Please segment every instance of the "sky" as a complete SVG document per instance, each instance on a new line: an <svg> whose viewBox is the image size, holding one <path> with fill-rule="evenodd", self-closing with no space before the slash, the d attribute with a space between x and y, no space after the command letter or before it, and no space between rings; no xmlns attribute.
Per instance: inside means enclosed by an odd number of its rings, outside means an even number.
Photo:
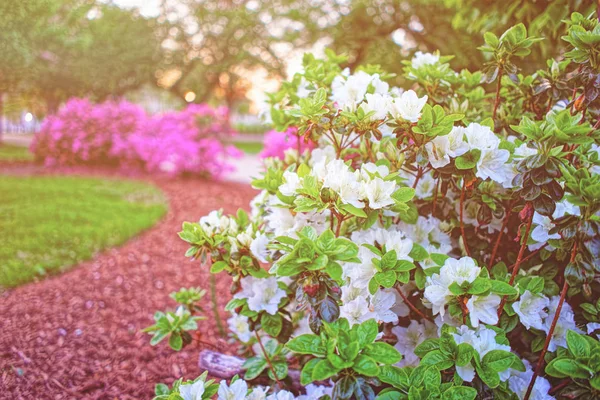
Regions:
<svg viewBox="0 0 600 400"><path fill-rule="evenodd" d="M128 8L132 8L134 7L139 8L142 15L149 17L158 15L159 11L160 0L112 0L113 3L121 7Z"/></svg>

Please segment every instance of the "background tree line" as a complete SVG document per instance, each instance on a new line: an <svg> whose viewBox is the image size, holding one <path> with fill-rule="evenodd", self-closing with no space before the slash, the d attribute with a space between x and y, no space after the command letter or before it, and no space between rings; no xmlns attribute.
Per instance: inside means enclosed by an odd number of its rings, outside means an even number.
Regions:
<svg viewBox="0 0 600 400"><path fill-rule="evenodd" d="M594 11L595 4L582 0L508 0L504 1L464 0L270 0L162 0L158 17L144 18L138 12L95 0L4 0L0 5L0 111L3 99L16 99L42 114L55 111L60 103L73 96L87 96L98 101L118 96L144 85L160 86L181 98L190 90L196 94L196 103L215 98L230 105L243 98L251 85L249 73L259 69L276 78L285 78L287 61L299 51L308 50L317 43L349 56L348 67L353 68L360 64L381 64L386 71L399 72L402 67L401 60L417 50L428 51L439 48L444 55L456 55L451 64L457 68L479 68L486 60L469 44L482 42L482 34L488 30L498 34L520 21L529 26L531 35L545 37L541 45L534 48L536 62L522 66L529 73L541 66L550 50L563 47L561 22L573 9L586 14Z"/></svg>

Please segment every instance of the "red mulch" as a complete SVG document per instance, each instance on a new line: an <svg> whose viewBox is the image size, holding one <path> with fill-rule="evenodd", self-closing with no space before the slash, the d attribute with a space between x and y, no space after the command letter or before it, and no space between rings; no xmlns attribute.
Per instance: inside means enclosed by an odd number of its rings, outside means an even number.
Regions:
<svg viewBox="0 0 600 400"><path fill-rule="evenodd" d="M183 256L187 246L177 235L183 221L195 221L213 209L223 208L232 214L240 207L247 208L249 201L255 193L248 185L202 180L140 177L154 183L163 190L170 203L168 213L155 227L131 240L121 247L109 250L61 275L14 289L0 294L0 399L147 399L152 397L155 383L161 382L170 383L179 377L194 378L200 374L197 359L200 348L193 344L181 352L171 351L165 342L153 347L149 345L149 336L140 330L152 324L154 312L176 305L168 294L182 287L198 286L208 289L208 271ZM199 322L203 340L217 345L219 351L227 351L226 341L216 337L215 323L208 310L207 320ZM218 276L219 303L221 310L229 299L229 279L225 276ZM46 173L38 167L8 168L9 173ZM85 170L86 175L115 175L114 172Z"/></svg>

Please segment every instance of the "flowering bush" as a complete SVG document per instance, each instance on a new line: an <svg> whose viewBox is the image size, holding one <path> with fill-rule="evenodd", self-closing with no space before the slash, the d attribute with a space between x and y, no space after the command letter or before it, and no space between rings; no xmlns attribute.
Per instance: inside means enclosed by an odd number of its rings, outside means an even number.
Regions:
<svg viewBox="0 0 600 400"><path fill-rule="evenodd" d="M291 149L299 150L302 154L307 149L315 148L312 142L308 142L302 138L297 133L297 129L293 128L289 128L283 132L279 132L275 130L272 130L266 133L263 141L264 147L260 154L261 159L273 157L283 160L285 157L286 150Z"/></svg>
<svg viewBox="0 0 600 400"><path fill-rule="evenodd" d="M221 107L216 109L206 105L191 105L182 111L149 116L138 106L124 101L118 103L108 102L95 105L84 99L72 99L61 109L57 115L48 117L32 145L32 150L38 159L44 160L47 165L58 164L62 165L83 164L111 164L132 167L141 167L150 172L160 171L175 175L183 173L202 174L217 177L232 170L232 166L226 160L242 154L232 146L224 146L221 140L233 134L228 122L228 109Z"/></svg>
<svg viewBox="0 0 600 400"><path fill-rule="evenodd" d="M216 393L219 399L428 399L517 399L598 398L600 394L600 344L593 334L599 329L600 203L598 95L600 81L597 44L600 39L600 23L574 12L565 38L573 48L559 61L553 61L532 76L519 75L516 59L525 57L539 39L529 37L523 24L511 28L500 37L488 32L482 51L492 54L483 71L452 71L448 57L421 53L405 63L405 77L415 82L414 91L388 87L386 72L373 65L350 72L339 67L345 58L328 52L326 61L305 56L304 70L272 97L271 117L280 132L292 126L319 146L302 154L289 149L286 159L266 159L264 174L252 184L262 192L252 201L250 215L242 211L230 216L215 210L195 223L185 222L180 237L191 245L186 255L210 264L210 273L228 273L233 279L228 325L246 358L244 378L217 386L203 377L162 390L167 398L206 399ZM302 393L291 393L290 366L299 366ZM248 386L257 377L273 381L271 388Z"/></svg>
<svg viewBox="0 0 600 400"><path fill-rule="evenodd" d="M44 122L39 133L35 136L31 149L38 160L43 160L46 165L63 165L108 163L112 164L119 163L112 153L113 143L118 140L125 141L133 134L145 128L147 115L141 107L124 101L118 102L107 102L95 105L86 99L73 98L67 102L56 115L49 116Z"/></svg>

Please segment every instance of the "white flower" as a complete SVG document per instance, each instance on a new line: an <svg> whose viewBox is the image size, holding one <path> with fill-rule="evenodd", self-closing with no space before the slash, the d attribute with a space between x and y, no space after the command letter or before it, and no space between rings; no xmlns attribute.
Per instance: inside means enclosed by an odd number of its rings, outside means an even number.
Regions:
<svg viewBox="0 0 600 400"><path fill-rule="evenodd" d="M248 318L249 317L237 314L233 314L227 321L230 331L237 336L237 337L241 342L246 343L252 338L252 332L250 329L248 322Z"/></svg>
<svg viewBox="0 0 600 400"><path fill-rule="evenodd" d="M336 159L328 163L326 167L327 172L324 178L323 187L329 188L338 194L343 203L352 205L358 208L363 208L364 204L359 200L360 192L360 186L356 174L350 171L349 167L345 164L343 160Z"/></svg>
<svg viewBox="0 0 600 400"><path fill-rule="evenodd" d="M591 322L586 325L587 332L589 336L590 335L599 330L600 330L600 323L597 323ZM600 339L600 334L596 334L596 337Z"/></svg>
<svg viewBox="0 0 600 400"><path fill-rule="evenodd" d="M425 65L433 65L439 62L440 58L439 54L426 53L420 52L422 51L417 51L414 55L411 61L412 68L418 69Z"/></svg>
<svg viewBox="0 0 600 400"><path fill-rule="evenodd" d="M499 296L493 294L486 296L478 296L474 295L468 300L467 305L471 322L474 327L478 327L480 321L487 324L494 325L498 323L498 317L497 312L501 299Z"/></svg>
<svg viewBox="0 0 600 400"><path fill-rule="evenodd" d="M525 142L518 147L516 147L513 154L515 158L525 158L534 155L538 153L537 149L529 148Z"/></svg>
<svg viewBox="0 0 600 400"><path fill-rule="evenodd" d="M492 149L497 149L500 143L500 140L489 127L481 125L477 123L471 123L465 128L464 132L471 150L472 149L477 149L481 150Z"/></svg>
<svg viewBox="0 0 600 400"><path fill-rule="evenodd" d="M394 181L385 181L380 178L376 178L362 184L362 189L366 198L368 199L370 209L380 209L390 205L394 204L394 199L390 196L396 191L396 185Z"/></svg>
<svg viewBox="0 0 600 400"><path fill-rule="evenodd" d="M512 306L514 311L519 317L521 323L528 329L532 328L543 330L543 319L549 316L546 310L549 305L549 300L546 296L531 293L528 289L520 296L518 301L514 302Z"/></svg>
<svg viewBox="0 0 600 400"><path fill-rule="evenodd" d="M529 366L526 371L522 372L514 370L511 370L511 375L508 381L509 389L516 394L519 399L523 400L527 391L528 387L533 375L532 369ZM538 376L533 387L529 400L555 400L555 398L548 393L552 387L548 380L542 377ZM523 361L527 364L527 360Z"/></svg>
<svg viewBox="0 0 600 400"><path fill-rule="evenodd" d="M363 297L359 297L341 306L340 311L340 318L346 318L351 326L367 321L367 320L376 318L376 314L369 310L369 306L367 300Z"/></svg>
<svg viewBox="0 0 600 400"><path fill-rule="evenodd" d="M290 392L285 390L282 390L278 392L270 395L265 399L267 400L295 400L295 396Z"/></svg>
<svg viewBox="0 0 600 400"><path fill-rule="evenodd" d="M268 389L268 388L261 386L257 386L253 388L251 393L247 396L246 400L266 400Z"/></svg>
<svg viewBox="0 0 600 400"><path fill-rule="evenodd" d="M248 306L250 310L258 312L263 310L272 315L277 313L279 303L286 295L285 291L279 288L277 281L277 278L273 277L262 279L248 276L241 279L241 283L242 291L233 296L237 298L247 299Z"/></svg>
<svg viewBox="0 0 600 400"><path fill-rule="evenodd" d="M357 73L350 76L345 79L341 76L337 76L332 83L332 93L331 100L336 103L338 107L347 111L355 111L357 106L364 98L373 77L363 71L358 71Z"/></svg>
<svg viewBox="0 0 600 400"><path fill-rule="evenodd" d="M288 171L284 171L283 177L286 182L279 187L279 191L285 196L296 196L296 191L301 185L300 178L296 173Z"/></svg>
<svg viewBox="0 0 600 400"><path fill-rule="evenodd" d="M456 282L458 285L462 285L465 281L471 283L478 277L481 271L481 268L477 266L472 258L468 257L463 257L457 260L449 257L445 262L443 267L440 270L440 275L444 276L451 282Z"/></svg>
<svg viewBox="0 0 600 400"><path fill-rule="evenodd" d="M434 315L439 313L443 317L445 313L445 306L450 299L454 298L448 287L455 281L459 286L464 282L472 283L479 275L481 268L476 266L474 260L469 257L464 257L459 260L448 258L440 269L439 274L434 274L427 278L424 294L425 299L429 302ZM477 308L478 316L485 310Z"/></svg>
<svg viewBox="0 0 600 400"><path fill-rule="evenodd" d="M456 344L466 343L471 345L479 354L482 359L488 352L495 350L511 351L509 346L498 344L496 341L496 332L483 326L480 327L476 330L471 330L468 326L462 325L453 336ZM468 382L472 381L475 375L475 370L471 363L470 363L465 366L457 366L456 368L457 372L462 379ZM499 374L501 381L506 381L510 376L510 369Z"/></svg>
<svg viewBox="0 0 600 400"><path fill-rule="evenodd" d="M391 104L391 114L396 119L402 119L414 123L418 121L421 115L421 111L429 98L426 96L419 98L413 90L408 90L399 97L394 99Z"/></svg>
<svg viewBox="0 0 600 400"><path fill-rule="evenodd" d="M454 127L448 135L435 137L431 142L426 143L425 147L427 151L431 165L435 168L442 168L450 163L450 158L455 158L464 154L469 150L469 145L464 140L465 132L465 128L461 127Z"/></svg>
<svg viewBox="0 0 600 400"><path fill-rule="evenodd" d="M560 239L560 235L557 233L550 235L549 231L554 228L554 225L549 217L540 214L535 211L533 218L533 222L536 226L531 233L531 238L539 243L544 243L551 239Z"/></svg>
<svg viewBox="0 0 600 400"><path fill-rule="evenodd" d="M389 322L397 323L398 317L392 310L396 302L396 297L394 292L390 289L384 289L376 292L370 299L370 303L369 310L375 314L375 319L380 323L391 323Z"/></svg>
<svg viewBox="0 0 600 400"><path fill-rule="evenodd" d="M574 314L570 305L565 301L563 305L549 345L548 350L552 352L557 350L558 347L562 347L567 348L566 335L569 330L572 330L578 333L582 333L582 331L575 325ZM550 300L548 308L549 309L548 316L544 321L544 330L548 334L556 313L557 308L560 301L560 296L553 296Z"/></svg>
<svg viewBox="0 0 600 400"><path fill-rule="evenodd" d="M512 179L512 177L505 165L510 156L509 151L502 149L483 149L479 159L477 162L477 169L476 176L484 180L489 178L496 182L501 184Z"/></svg>
<svg viewBox="0 0 600 400"><path fill-rule="evenodd" d="M318 400L322 397L326 395L332 396L333 388L314 384L310 384L305 387L306 394L298 396L295 400Z"/></svg>
<svg viewBox="0 0 600 400"><path fill-rule="evenodd" d="M391 97L377 93L371 94L369 93L365 95L365 101L361 104L360 108L366 113L373 111L374 113L370 118L371 121L378 120L382 120L386 118L390 107Z"/></svg>
<svg viewBox="0 0 600 400"><path fill-rule="evenodd" d="M433 177L432 173L426 173L421 176L415 188L415 196L420 199L425 199L433 196L435 188L436 181ZM407 184L410 188L413 186L417 176L411 175L410 174L407 180Z"/></svg>
<svg viewBox="0 0 600 400"><path fill-rule="evenodd" d="M200 220L199 223L202 228L204 232L210 235L221 234L225 234L236 235L238 228L237 224L234 219L221 215L221 212L215 210L210 212L207 216L203 216Z"/></svg>
<svg viewBox="0 0 600 400"><path fill-rule="evenodd" d="M247 383L243 379L238 379L228 387L226 380L221 380L218 390L218 400L245 400L248 389Z"/></svg>
<svg viewBox="0 0 600 400"><path fill-rule="evenodd" d="M185 400L201 400L205 390L204 386L205 382L201 379L191 384L182 384L179 388L179 393L181 397Z"/></svg>
<svg viewBox="0 0 600 400"><path fill-rule="evenodd" d="M406 327L397 326L392 328L392 333L397 337L397 341L395 348L403 355L403 359L396 365L400 367L409 366L416 366L419 362L419 357L414 354L414 349L425 340L429 338L437 337L435 325L427 321L422 324L414 320L411 320L410 325Z"/></svg>
<svg viewBox="0 0 600 400"><path fill-rule="evenodd" d="M250 249L253 255L261 262L265 263L268 261L267 258L269 254L267 247L270 241L268 237L264 233L260 233L251 241Z"/></svg>
<svg viewBox="0 0 600 400"><path fill-rule="evenodd" d="M384 165L378 165L374 163L370 162L369 163L365 163L361 165L361 169L360 171L362 179L366 180L370 180L372 175L377 176L381 178L386 178L389 174L389 168Z"/></svg>

